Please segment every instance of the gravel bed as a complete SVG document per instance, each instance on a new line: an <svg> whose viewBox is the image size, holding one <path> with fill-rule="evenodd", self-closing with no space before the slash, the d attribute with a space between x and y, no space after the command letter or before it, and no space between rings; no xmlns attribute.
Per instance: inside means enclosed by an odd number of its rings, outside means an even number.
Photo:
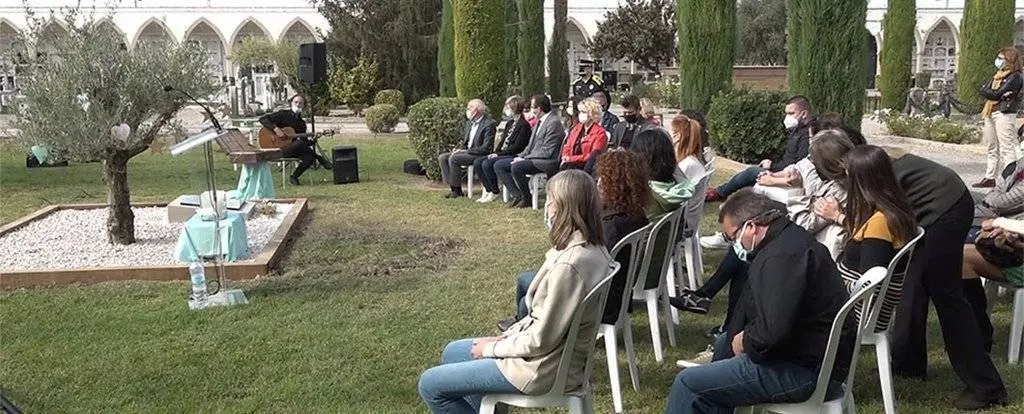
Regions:
<svg viewBox="0 0 1024 414"><path fill-rule="evenodd" d="M34 221L15 231L0 237L0 272L37 269L53 269L174 265L180 264L174 255L176 244L185 223L168 223L165 207L134 208L136 243L128 246L108 244L106 240L106 223L108 208L85 210L61 210ZM257 215L246 222L250 255L262 250L276 231L285 215L291 210L293 204L276 204L278 211L275 216Z"/></svg>

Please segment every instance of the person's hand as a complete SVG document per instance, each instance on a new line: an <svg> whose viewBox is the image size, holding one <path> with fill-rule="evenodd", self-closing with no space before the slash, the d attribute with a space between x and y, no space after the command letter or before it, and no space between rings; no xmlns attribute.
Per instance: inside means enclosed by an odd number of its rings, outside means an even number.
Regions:
<svg viewBox="0 0 1024 414"><path fill-rule="evenodd" d="M764 186L772 186L774 187L787 185L786 184L788 180L786 178L780 177L770 174L766 174L758 177L757 183Z"/></svg>
<svg viewBox="0 0 1024 414"><path fill-rule="evenodd" d="M982 231L983 230L990 231L994 229L995 227L994 223L994 219L985 219L981 224Z"/></svg>
<svg viewBox="0 0 1024 414"><path fill-rule="evenodd" d="M482 359L485 346L490 343L496 342L502 338L499 337L487 337L483 338L479 338L474 340L471 347L471 356L475 359Z"/></svg>
<svg viewBox="0 0 1024 414"><path fill-rule="evenodd" d="M277 138L285 138L285 134L283 130L281 128L277 127L276 126L273 130L274 133Z"/></svg>
<svg viewBox="0 0 1024 414"><path fill-rule="evenodd" d="M735 335L732 340L731 345L734 355L740 355L744 354L743 340L744 334L742 331Z"/></svg>
<svg viewBox="0 0 1024 414"><path fill-rule="evenodd" d="M496 153L491 153L493 154L490 154L486 157L490 159L495 158L498 156Z"/></svg>
<svg viewBox="0 0 1024 414"><path fill-rule="evenodd" d="M832 197L827 197L816 200L814 204L814 213L821 217L838 223L842 213L837 200Z"/></svg>
<svg viewBox="0 0 1024 414"><path fill-rule="evenodd" d="M763 159L759 164L760 167L766 169L767 169L771 168L772 162L772 161L768 159Z"/></svg>

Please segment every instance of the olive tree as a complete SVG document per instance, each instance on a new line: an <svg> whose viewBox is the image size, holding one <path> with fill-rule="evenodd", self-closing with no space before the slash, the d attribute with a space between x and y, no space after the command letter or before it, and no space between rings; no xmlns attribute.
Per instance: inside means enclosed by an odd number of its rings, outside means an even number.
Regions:
<svg viewBox="0 0 1024 414"><path fill-rule="evenodd" d="M22 67L28 81L22 88L24 107L18 116L19 140L25 145L45 145L69 160L101 159L108 196L107 238L110 243L130 244L135 242L134 215L131 209L128 175L128 160L147 150L162 128L169 125L184 102L178 94L164 92L163 85L170 85L198 96L208 96L217 90L206 70L207 56L204 50L194 44L144 43L128 50L119 36L94 24L91 18L80 18L75 10L66 10L61 18L69 29L66 35L43 37L44 20L30 14L28 28L24 34L29 49L41 50L40 40L45 40L49 55L30 53L30 61Z"/></svg>

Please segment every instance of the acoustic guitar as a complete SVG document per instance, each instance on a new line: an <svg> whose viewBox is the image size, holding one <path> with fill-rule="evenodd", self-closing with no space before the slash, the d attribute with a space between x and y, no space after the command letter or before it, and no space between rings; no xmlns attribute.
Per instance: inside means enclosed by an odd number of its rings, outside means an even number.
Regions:
<svg viewBox="0 0 1024 414"><path fill-rule="evenodd" d="M315 133L296 133L294 129L290 127L281 128L285 135L282 139L277 137L273 129L264 127L260 129L258 136L259 147L262 149L283 148L289 145L296 139L308 139L314 142L321 136L336 134L334 130L327 130Z"/></svg>

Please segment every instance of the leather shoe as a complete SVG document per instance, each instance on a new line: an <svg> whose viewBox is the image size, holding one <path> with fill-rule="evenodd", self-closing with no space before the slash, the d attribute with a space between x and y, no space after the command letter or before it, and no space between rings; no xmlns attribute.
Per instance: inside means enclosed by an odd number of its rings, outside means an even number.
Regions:
<svg viewBox="0 0 1024 414"><path fill-rule="evenodd" d="M532 201L524 198L524 199L519 200L517 203L512 206L512 208L531 208L532 206Z"/></svg>
<svg viewBox="0 0 1024 414"><path fill-rule="evenodd" d="M465 195L461 193L452 191L445 195L444 198L448 199L452 199L462 197L466 196Z"/></svg>
<svg viewBox="0 0 1024 414"><path fill-rule="evenodd" d="M516 205L519 204L519 203L521 199L520 198L512 197L507 204L507 207L510 208L515 208Z"/></svg>
<svg viewBox="0 0 1024 414"><path fill-rule="evenodd" d="M975 411L994 406L1004 406L1008 403L1006 397L991 399L982 399L977 397L967 389L963 389L954 401L954 405L957 409L967 411Z"/></svg>
<svg viewBox="0 0 1024 414"><path fill-rule="evenodd" d="M980 181L976 183L972 184L972 187L977 188L990 188L994 187L996 183L994 179L985 178Z"/></svg>

